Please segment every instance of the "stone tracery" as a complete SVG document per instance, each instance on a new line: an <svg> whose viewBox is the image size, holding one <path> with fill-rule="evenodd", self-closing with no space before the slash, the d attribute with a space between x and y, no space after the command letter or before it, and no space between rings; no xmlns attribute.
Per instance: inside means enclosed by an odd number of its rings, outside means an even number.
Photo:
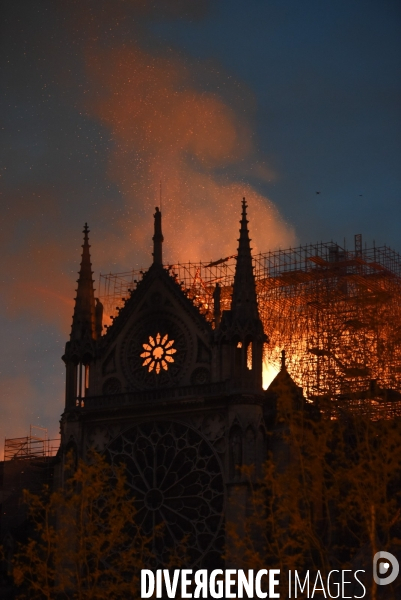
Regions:
<svg viewBox="0 0 401 600"><path fill-rule="evenodd" d="M206 554L217 560L223 541L223 527L224 489L222 469L214 449L198 432L182 423L165 421L143 423L133 427L116 438L109 446L107 450L111 463L117 465L125 462L127 469L127 483L137 501L137 516L145 534L150 534L162 527L161 537L153 536L152 543L152 551L160 563L168 562L169 553L181 543L185 546L185 551L190 558L190 564L197 564Z"/></svg>

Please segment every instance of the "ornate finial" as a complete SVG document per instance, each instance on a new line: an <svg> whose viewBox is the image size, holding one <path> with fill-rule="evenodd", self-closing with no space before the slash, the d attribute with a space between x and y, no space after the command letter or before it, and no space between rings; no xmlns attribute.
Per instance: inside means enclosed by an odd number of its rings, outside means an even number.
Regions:
<svg viewBox="0 0 401 600"><path fill-rule="evenodd" d="M247 214L246 209L247 211L248 206L246 203L246 199L247 198L243 197L242 202L242 221L246 220L244 221L247 223L248 223L247 218Z"/></svg>
<svg viewBox="0 0 401 600"><path fill-rule="evenodd" d="M286 353L284 348L281 352L281 368L282 370L286 369Z"/></svg>
<svg viewBox="0 0 401 600"><path fill-rule="evenodd" d="M153 240L154 244L153 259L153 263L162 265L162 244L164 240L162 233L161 213L158 207L154 207L156 211L154 215L154 233Z"/></svg>
<svg viewBox="0 0 401 600"><path fill-rule="evenodd" d="M247 238L250 242L248 228L247 211L248 206L246 202L246 198L244 197L243 196L242 203L242 211L240 223L240 238Z"/></svg>

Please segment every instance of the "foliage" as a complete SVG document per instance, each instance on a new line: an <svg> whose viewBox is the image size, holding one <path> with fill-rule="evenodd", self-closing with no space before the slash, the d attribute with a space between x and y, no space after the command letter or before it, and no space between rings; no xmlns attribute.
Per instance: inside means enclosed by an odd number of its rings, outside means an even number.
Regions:
<svg viewBox="0 0 401 600"><path fill-rule="evenodd" d="M399 419L375 421L358 413L345 412L337 419L326 418L308 410L308 405L296 408L289 401L283 410L278 407L277 421L269 442L269 459L265 465L262 479L256 482L250 469L243 472L251 491L245 523L230 523L227 530L232 544L228 544L227 558L238 566L239 555L244 568L262 569L269 565L286 573L290 570L320 572L325 577L331 569L363 569L372 564L373 555L379 550L399 551L401 547L400 531L401 481L401 423ZM393 598L391 586L385 586L386 598ZM372 598L379 591L372 589Z"/></svg>
<svg viewBox="0 0 401 600"><path fill-rule="evenodd" d="M123 467L113 470L99 454L92 453L88 463L80 461L75 469L71 455L65 472L70 473L63 488L52 492L48 489L39 497L25 491L25 501L28 505L30 521L33 527L33 534L26 545L21 546L13 561L13 576L19 590L19 598L42 599L50 600L64 598L82 600L108 600L137 597L140 569L151 560L149 552L149 539L142 534L136 520L135 500L127 489Z"/></svg>

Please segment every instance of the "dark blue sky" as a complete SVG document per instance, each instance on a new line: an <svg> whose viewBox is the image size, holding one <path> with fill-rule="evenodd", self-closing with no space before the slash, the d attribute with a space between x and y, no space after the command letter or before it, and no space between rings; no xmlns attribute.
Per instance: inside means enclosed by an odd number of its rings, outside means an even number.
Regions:
<svg viewBox="0 0 401 600"><path fill-rule="evenodd" d="M272 185L260 185L259 189L275 202L286 219L294 225L300 242L347 238L351 244L354 233L363 233L366 240L389 244L399 249L398 212L401 208L400 185L400 73L401 59L400 24L401 8L398 2L321 1L285 2L273 1L216 3L213 18L192 25L164 23L154 28L163 38L185 50L192 56L219 61L229 73L248 85L254 95L256 104L253 120L254 131L260 151L279 174Z"/></svg>
<svg viewBox="0 0 401 600"><path fill-rule="evenodd" d="M0 351L0 439L27 434L30 423L47 426L54 435L63 406L64 368L60 358L70 327L83 224L87 220L91 228L92 255L96 281L100 272L118 271L149 264L153 207L157 204L160 179L162 183L166 255L169 261L216 258L234 252L241 195L248 197L251 230L257 250L333 239L352 247L354 233L362 233L364 242L386 244L401 252L399 229L401 210L400 154L401 10L398 0L274 0L212 0L156 0L79 0L20 0L3 3L1 23L1 219L0 318L3 341Z"/></svg>

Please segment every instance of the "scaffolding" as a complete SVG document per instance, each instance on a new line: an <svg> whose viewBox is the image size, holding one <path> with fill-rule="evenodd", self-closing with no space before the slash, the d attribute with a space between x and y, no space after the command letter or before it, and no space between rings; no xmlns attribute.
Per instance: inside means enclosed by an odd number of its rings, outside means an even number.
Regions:
<svg viewBox="0 0 401 600"><path fill-rule="evenodd" d="M49 439L47 430L48 429L30 425L30 435L28 436L20 438L13 438L5 439L4 452L4 460L7 461L18 459L24 459L43 458L55 456L59 448L60 440L56 439Z"/></svg>
<svg viewBox="0 0 401 600"><path fill-rule="evenodd" d="M194 302L209 321L213 322L213 292L217 283L221 286L222 293L221 302L222 310L229 309L231 302L232 284L234 276L236 255L232 255L213 262L185 263L178 263L165 266L170 273L181 286L183 290ZM136 288L137 284L142 278L145 270L133 270L120 273L100 274L99 285L99 298L103 305L105 318L112 320L117 316L125 301Z"/></svg>
<svg viewBox="0 0 401 600"><path fill-rule="evenodd" d="M286 350L288 370L309 399L336 400L337 407L344 403L380 411L395 415L401 415L401 369L401 256L387 246L362 248L362 237L356 234L354 249L349 250L333 242L307 245L254 255L254 267L260 315L269 339L265 352L265 360L274 369L279 370L282 349ZM221 310L230 308L236 256L230 256L211 263L188 263L171 265L167 267L180 286L213 325L213 291L218 283L221 288ZM143 270L100 277L101 299L105 307L105 312L113 318L143 275Z"/></svg>

